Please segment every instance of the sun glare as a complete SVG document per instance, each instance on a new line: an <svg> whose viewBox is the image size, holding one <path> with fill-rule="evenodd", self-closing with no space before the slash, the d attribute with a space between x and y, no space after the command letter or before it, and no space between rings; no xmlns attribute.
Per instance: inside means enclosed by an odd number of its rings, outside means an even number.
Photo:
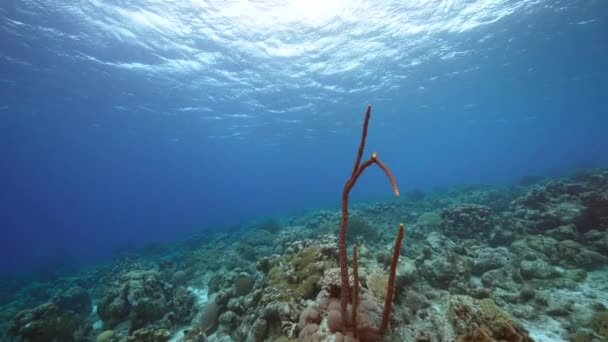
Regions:
<svg viewBox="0 0 608 342"><path fill-rule="evenodd" d="M295 21L315 26L324 24L331 21L342 14L346 10L347 4L345 0L335 0L331 1L325 0L292 0L287 2L285 10L288 15L288 17Z"/></svg>
<svg viewBox="0 0 608 342"><path fill-rule="evenodd" d="M321 26L326 24L338 17L345 15L354 2L348 2L345 0L295 0L273 1L257 1L241 0L238 5L239 11L246 16L250 16L253 13L243 13L243 11L252 11L256 13L257 20L269 22L274 22L277 24L302 24L310 26Z"/></svg>

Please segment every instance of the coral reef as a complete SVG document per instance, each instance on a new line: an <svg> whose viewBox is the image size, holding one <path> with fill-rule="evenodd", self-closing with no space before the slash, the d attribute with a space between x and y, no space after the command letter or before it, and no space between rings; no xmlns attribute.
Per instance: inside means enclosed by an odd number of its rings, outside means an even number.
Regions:
<svg viewBox="0 0 608 342"><path fill-rule="evenodd" d="M281 219L280 228L273 220L241 224L229 230L202 233L182 242L150 246L146 253L123 252L110 262L78 273L67 273L41 279L0 279L0 340L19 342L97 341L102 342L155 341L189 342L268 341L351 341L355 338L360 341L606 341L608 332L608 170L588 170L564 179L546 179L506 188L471 186L451 188L405 199L356 203L349 208L348 241L354 246L346 284L342 279L340 240L336 237L343 211L326 209ZM407 248L395 248L395 221L406 223ZM345 316L342 311L343 284L349 293ZM364 218L363 230L357 232L355 217ZM385 315L386 299L392 299L391 314ZM384 316L389 328L381 335ZM391 278L396 251L399 258ZM388 294L391 282L394 294Z"/></svg>

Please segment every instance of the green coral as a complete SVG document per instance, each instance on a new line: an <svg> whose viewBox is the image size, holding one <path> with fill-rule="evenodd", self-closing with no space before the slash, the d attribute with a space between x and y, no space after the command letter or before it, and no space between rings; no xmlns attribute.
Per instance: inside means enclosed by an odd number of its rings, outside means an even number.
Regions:
<svg viewBox="0 0 608 342"><path fill-rule="evenodd" d="M296 270L303 270L309 267L315 267L314 264L320 251L313 247L307 247L300 251L293 259L293 265Z"/></svg>
<svg viewBox="0 0 608 342"><path fill-rule="evenodd" d="M347 238L352 242L356 237L361 236L366 241L375 241L378 237L378 233L372 226L364 217L360 216L354 216L349 219L347 226L348 234Z"/></svg>
<svg viewBox="0 0 608 342"><path fill-rule="evenodd" d="M290 339L284 336L280 336L273 341L276 342L297 342L300 340L296 339Z"/></svg>
<svg viewBox="0 0 608 342"><path fill-rule="evenodd" d="M434 212L426 212L422 214L417 218L417 224L422 227L429 228L436 228L440 227L442 223L442 219L440 215Z"/></svg>
<svg viewBox="0 0 608 342"><path fill-rule="evenodd" d="M336 262L320 252L319 248L313 247L307 247L292 255L286 255L275 259L272 263L272 267L268 273L267 284L266 291L275 291L277 300L287 302L296 302L302 299L306 299L313 298L317 291L320 278L324 271L329 268L336 267Z"/></svg>
<svg viewBox="0 0 608 342"><path fill-rule="evenodd" d="M592 342L593 340L593 334L590 332L582 329L578 329L575 333L569 335L569 340L573 342Z"/></svg>
<svg viewBox="0 0 608 342"><path fill-rule="evenodd" d="M494 319L500 319L509 320L510 318L508 314L503 310L490 298L487 298L480 300L479 304L482 312L484 316Z"/></svg>
<svg viewBox="0 0 608 342"><path fill-rule="evenodd" d="M332 222L325 222L321 223L318 229L319 233L323 234L334 233L339 229L339 226L336 224Z"/></svg>
<svg viewBox="0 0 608 342"><path fill-rule="evenodd" d="M245 259L250 261L254 261L257 260L257 249L254 247L248 244L242 242L238 245L237 249L238 253Z"/></svg>
<svg viewBox="0 0 608 342"><path fill-rule="evenodd" d="M112 330L106 330L99 334L96 339L96 342L110 342L115 340L115 332Z"/></svg>
<svg viewBox="0 0 608 342"><path fill-rule="evenodd" d="M256 229L264 230L274 234L278 233L281 229L281 225L279 221L275 219L268 219L258 223L253 227Z"/></svg>
<svg viewBox="0 0 608 342"><path fill-rule="evenodd" d="M591 319L591 327L595 332L603 337L604 341L608 341L608 311L597 311Z"/></svg>
<svg viewBox="0 0 608 342"><path fill-rule="evenodd" d="M165 342L169 340L171 336L171 334L168 330L160 328L144 328L137 330L130 336L125 339L121 340L121 342Z"/></svg>

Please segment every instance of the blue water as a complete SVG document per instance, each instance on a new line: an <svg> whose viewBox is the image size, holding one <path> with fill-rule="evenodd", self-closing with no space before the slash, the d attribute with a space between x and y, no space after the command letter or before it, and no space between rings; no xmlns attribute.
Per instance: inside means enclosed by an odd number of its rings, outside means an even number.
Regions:
<svg viewBox="0 0 608 342"><path fill-rule="evenodd" d="M139 0L131 1L3 0L0 5L0 271L25 271L77 266L104 260L125 246L177 240L199 232L265 217L279 217L316 208L338 208L342 185L351 172L366 104L374 105L366 153L377 150L382 160L391 167L403 191L469 183L512 184L523 175L563 175L582 167L607 165L608 91L608 4L604 1L383 1L194 1ZM390 186L378 169L364 175L353 194L353 200L390 197Z"/></svg>

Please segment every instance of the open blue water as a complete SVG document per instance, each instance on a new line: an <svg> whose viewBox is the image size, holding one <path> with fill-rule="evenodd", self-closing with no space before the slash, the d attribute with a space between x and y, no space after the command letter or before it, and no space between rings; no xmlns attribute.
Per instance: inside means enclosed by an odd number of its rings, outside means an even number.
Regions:
<svg viewBox="0 0 608 342"><path fill-rule="evenodd" d="M608 105L608 3L604 1L510 0L455 1L328 1L80 0L3 0L0 4L0 271L5 272L76 266L106 259L119 247L180 239L193 233L263 217L280 216L321 207L338 208L343 183L351 172L366 104L373 104L368 144L393 169L403 191L470 183L511 184L526 175L564 175L580 167L608 164ZM354 201L391 196L390 187L376 169L363 177L353 195Z"/></svg>

